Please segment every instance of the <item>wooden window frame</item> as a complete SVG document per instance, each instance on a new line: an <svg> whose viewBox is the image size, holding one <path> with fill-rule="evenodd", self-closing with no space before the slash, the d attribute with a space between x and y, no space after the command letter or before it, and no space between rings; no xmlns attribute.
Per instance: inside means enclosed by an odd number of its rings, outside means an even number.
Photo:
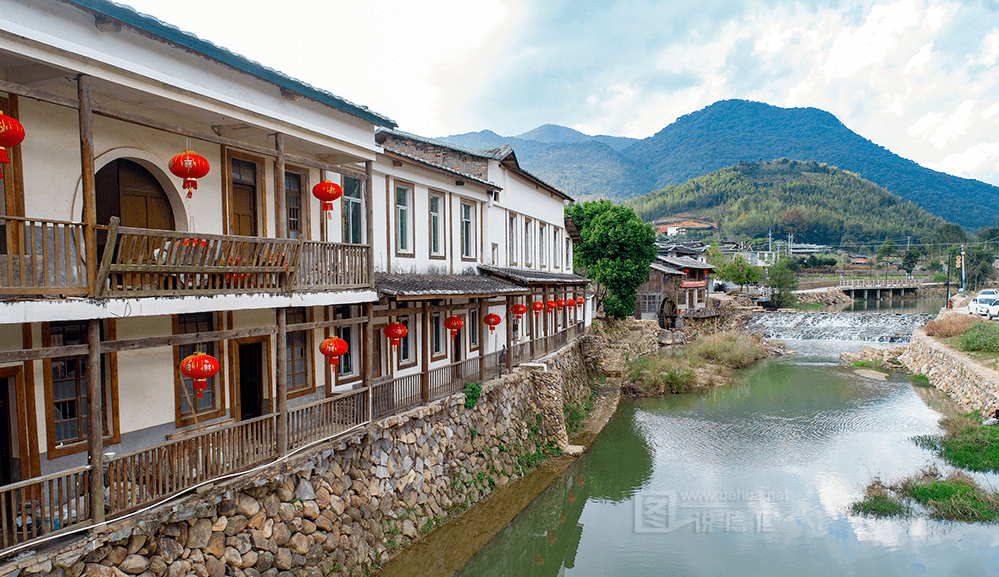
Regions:
<svg viewBox="0 0 999 577"><path fill-rule="evenodd" d="M315 368L315 355L314 330L286 332L286 336L292 334L301 332L306 333L305 355L306 369L306 386L295 390L291 389L291 381L288 379L288 398L291 399L315 393L316 389ZM305 310L305 322L313 322L314 316L313 307L303 307ZM286 351L286 364L290 364L291 358L287 353L291 351Z"/></svg>
<svg viewBox="0 0 999 577"><path fill-rule="evenodd" d="M214 377L217 388L218 407L212 412L199 414L198 422L201 423L225 416L226 412L226 403L224 382L226 350L225 340L213 341L216 346L216 357L220 365L219 373ZM194 411L188 417L181 414L182 399L184 398L183 385L183 377L180 371L180 363L182 359L180 355L180 345L173 345L175 398L175 427L179 429L191 425L195 424ZM223 312L214 312L215 318L213 330L219 330L223 325ZM179 315L175 314L172 316L172 335L187 333L179 333ZM239 378L231 378L230 382L236 383ZM235 405L231 408L235 412Z"/></svg>
<svg viewBox="0 0 999 577"><path fill-rule="evenodd" d="M447 257L447 205L445 193L440 192L430 191L428 198L428 253L430 259L439 260L445 260ZM434 213L430 210L431 202L435 197L438 201L438 206L439 210L438 219L438 230L440 251L437 253L433 253L434 232L433 234L432 216Z"/></svg>
<svg viewBox="0 0 999 577"><path fill-rule="evenodd" d="M396 257L404 258L415 258L416 254L415 246L415 211L413 206L415 197L415 185L408 182L396 180L392 184L391 192L393 225L392 230ZM398 195L399 189L405 189L407 198L405 222L408 228L404 239L410 246L402 250L400 241L403 237L400 228L400 206L398 202Z"/></svg>
<svg viewBox="0 0 999 577"><path fill-rule="evenodd" d="M54 399L52 373L52 362L57 359L43 359L47 455L49 460L81 452L86 451L88 446L88 438L68 444L56 446L53 406ZM118 373L117 352L101 353L109 356L109 380L105 394L111 399L111 434L102 436L106 445L112 445L121 443L118 385ZM42 327L42 341L43 347L51 347L51 322L43 322ZM115 319L107 319L108 326L105 336L108 340L116 340L116 326ZM92 420L92 416L88 414L88 428ZM79 321L84 327L85 332L86 321Z"/></svg>
<svg viewBox="0 0 999 577"><path fill-rule="evenodd" d="M257 207L258 231L257 238L267 238L267 205L266 174L265 168L266 160L262 157L251 155L240 151L227 148L223 181L226 210L226 221L225 234L233 234L232 229L233 216L232 211L233 202L232 195L233 186L231 168L233 159L256 164L256 175L257 199L259 203Z"/></svg>
<svg viewBox="0 0 999 577"><path fill-rule="evenodd" d="M276 410L274 399L274 387L273 354L271 348L271 335L264 335L260 336L240 338L229 341L228 355L232 369L230 373L230 395L231 400L229 414L235 420L242 420L241 405L239 366L240 366L239 351L240 345L260 342L263 346L262 357L265 382L263 384L265 391L263 398L267 406L262 408L262 414L273 414ZM288 398L293 398L289 391Z"/></svg>
<svg viewBox="0 0 999 577"><path fill-rule="evenodd" d="M437 361L444 359L448 356L448 341L450 338L449 332L444 325L445 317L443 312L438 311L431 314L431 322L428 333L431 340L430 345L431 361ZM439 351L434 351L434 339L439 337L441 346ZM435 318L439 318L439 323L435 326Z"/></svg>
<svg viewBox="0 0 999 577"><path fill-rule="evenodd" d="M366 216L365 209L365 188L366 184L365 180L344 175L340 175L342 184L345 192L341 199L341 239L344 244L364 245L366 232L365 223ZM360 208L359 213L360 225L358 230L360 234L360 239L357 243L347 239L349 229L347 222L349 207L354 203L358 204ZM349 178L359 183L359 197L350 197L346 194L347 188L345 179Z"/></svg>
<svg viewBox="0 0 999 577"><path fill-rule="evenodd" d="M299 231L301 240L311 240L311 210L310 199L312 198L309 180L309 170L304 167L285 165L285 174L293 174L299 177L301 189L300 193L301 202L299 219L301 230ZM290 208L287 198L287 189L285 189L285 213L286 230L290 230L287 226L289 218L287 214ZM282 216L277 213L277 203L274 203L275 223ZM273 172L275 176L275 190L277 190L277 168L275 163Z"/></svg>
<svg viewBox="0 0 999 577"><path fill-rule="evenodd" d="M476 222L476 216L478 211L476 202L462 199L459 204L459 244L462 261L477 261L476 251L478 235L478 228ZM464 210L467 206L471 211L468 222L464 218ZM465 226L467 222L470 231L470 238L466 238ZM465 249L467 244L471 254L466 254Z"/></svg>
<svg viewBox="0 0 999 577"><path fill-rule="evenodd" d="M410 368L416 366L419 362L418 342L415 329L417 316L414 312L408 315L399 314L396 319L396 322L403 323L407 328L407 336L400 340L407 342L409 353L409 359L405 360L401 357L402 347L402 342L398 346L396 353L396 369L401 370ZM407 309L398 309L402 311Z"/></svg>
<svg viewBox="0 0 999 577"><path fill-rule="evenodd" d="M327 361L323 363L325 373L327 397L340 394L332 391L334 386L341 386L356 383L363 380L363 358L364 350L360 344L363 337L363 311L358 310L355 314L352 308L360 305L347 304L343 305L332 305L324 307L326 320L331 320L335 314L338 318L359 320L358 324L334 327L327 327L324 332L325 338L335 336L343 338L342 330L351 329L351 338L348 342L349 347L347 354L354 364L352 373L345 375L338 368L336 381L335 385L331 368ZM342 317L336 312L339 306L352 307L349 316ZM341 367L343 361L341 357Z"/></svg>
<svg viewBox="0 0 999 577"><path fill-rule="evenodd" d="M467 317L468 323L468 352L479 350L481 345L479 338L480 331L478 326L481 321L479 318L479 309L475 306L473 306L468 309Z"/></svg>

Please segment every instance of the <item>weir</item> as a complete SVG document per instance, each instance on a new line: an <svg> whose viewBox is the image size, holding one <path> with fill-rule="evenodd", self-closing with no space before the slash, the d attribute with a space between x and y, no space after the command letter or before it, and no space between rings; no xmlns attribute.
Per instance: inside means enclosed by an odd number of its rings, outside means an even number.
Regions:
<svg viewBox="0 0 999 577"><path fill-rule="evenodd" d="M898 314L832 313L820 312L818 313L761 313L753 315L745 328L749 332L758 333L765 338L781 340L837 340L903 344L909 342L913 330L924 325L936 315L928 314Z"/></svg>

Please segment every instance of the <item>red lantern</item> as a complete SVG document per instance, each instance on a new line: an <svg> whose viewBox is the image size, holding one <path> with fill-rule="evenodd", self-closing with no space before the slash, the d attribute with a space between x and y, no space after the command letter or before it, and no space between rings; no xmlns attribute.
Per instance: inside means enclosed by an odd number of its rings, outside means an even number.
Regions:
<svg viewBox="0 0 999 577"><path fill-rule="evenodd" d="M524 304L518 303L512 306L511 310L514 314L518 322L521 320L522 315L526 313L529 309Z"/></svg>
<svg viewBox="0 0 999 577"><path fill-rule="evenodd" d="M556 308L557 304L555 300L548 300L546 304L546 309L547 307L548 312L550 312Z"/></svg>
<svg viewBox="0 0 999 577"><path fill-rule="evenodd" d="M328 364L336 368L339 363L339 357L347 353L349 348L348 343L344 340L337 337L332 337L321 342L320 347L320 352L328 358Z"/></svg>
<svg viewBox="0 0 999 577"><path fill-rule="evenodd" d="M10 161L6 148L10 148L18 145L25 139L25 131L23 125L17 120L0 112L0 178L3 178L2 164L8 164Z"/></svg>
<svg viewBox="0 0 999 577"><path fill-rule="evenodd" d="M464 322L460 317L452 315L445 320L444 326L451 331L452 339L456 339L457 331L463 328Z"/></svg>
<svg viewBox="0 0 999 577"><path fill-rule="evenodd" d="M482 321L490 327L490 332L494 332L496 326L502 322L502 318L498 315L494 313L487 314Z"/></svg>
<svg viewBox="0 0 999 577"><path fill-rule="evenodd" d="M321 210L326 213L328 219L332 217L334 206L333 202L339 199L342 195L343 191L341 186L330 181L323 181L318 183L312 188L312 195L322 202Z"/></svg>
<svg viewBox="0 0 999 577"><path fill-rule="evenodd" d="M187 151L172 157L168 165L171 172L176 176L184 179L183 184L183 188L188 190L187 198L192 198L193 190L197 190L197 178L201 178L207 175L210 169L210 165L206 159L192 151Z"/></svg>
<svg viewBox="0 0 999 577"><path fill-rule="evenodd" d="M204 389L207 389L207 379L216 375L220 368L218 360L213 357L202 352L197 352L181 360L180 370L183 375L194 380L193 387L197 392L197 397L201 400Z"/></svg>
<svg viewBox="0 0 999 577"><path fill-rule="evenodd" d="M581 296L575 299L576 305L578 307L582 307L585 303L585 298Z"/></svg>
<svg viewBox="0 0 999 577"><path fill-rule="evenodd" d="M563 299L558 299L556 302L558 310L561 311L566 305L566 301Z"/></svg>
<svg viewBox="0 0 999 577"><path fill-rule="evenodd" d="M689 272L690 272L688 268L684 268L683 271L685 274L689 274Z"/></svg>
<svg viewBox="0 0 999 577"><path fill-rule="evenodd" d="M542 302L538 301L534 301L531 306L534 312L536 319L540 313L544 308L545 305Z"/></svg>
<svg viewBox="0 0 999 577"><path fill-rule="evenodd" d="M391 323L385 327L384 332L386 336L390 339L390 343L394 347L400 344L400 340L407 335L407 328L402 323Z"/></svg>

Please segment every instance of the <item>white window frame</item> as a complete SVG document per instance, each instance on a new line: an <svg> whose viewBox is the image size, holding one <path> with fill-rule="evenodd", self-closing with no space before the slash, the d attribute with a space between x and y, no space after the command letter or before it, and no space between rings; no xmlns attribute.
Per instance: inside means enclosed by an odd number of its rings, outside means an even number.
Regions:
<svg viewBox="0 0 999 577"><path fill-rule="evenodd" d="M539 257L538 259L540 268L547 268L548 264L547 246L546 242L547 238L547 225L543 223L539 223L538 228L538 245Z"/></svg>
<svg viewBox="0 0 999 577"><path fill-rule="evenodd" d="M560 249L561 243L560 241L561 237L561 230L553 227L553 241L552 245L553 249L553 268L561 268L561 253Z"/></svg>
<svg viewBox="0 0 999 577"><path fill-rule="evenodd" d="M443 257L446 255L445 244L445 199L443 195L431 193L428 199L428 209L429 219L428 223L429 235L429 254L433 257ZM437 205L435 212L434 207L434 200ZM437 245L436 251L435 244Z"/></svg>
<svg viewBox="0 0 999 577"><path fill-rule="evenodd" d="M533 250L534 252L533 231L533 220L525 217L524 233L525 239L524 262L525 266L532 266L534 260Z"/></svg>
<svg viewBox="0 0 999 577"><path fill-rule="evenodd" d="M342 181L344 192L342 199L342 234L343 242L349 244L364 244L365 229L364 190L365 182L359 179L355 179L351 177L343 176ZM349 196L348 192L351 188L348 184L348 179L357 182L357 197ZM352 225L355 217L355 204L356 206L356 217L359 222L357 228L358 235L356 239L352 237L351 232L354 230Z"/></svg>
<svg viewBox="0 0 999 577"><path fill-rule="evenodd" d="M510 214L508 221L508 265L516 265L518 261L517 256L517 241L518 235L517 218L517 214Z"/></svg>
<svg viewBox="0 0 999 577"><path fill-rule="evenodd" d="M460 204L460 241L461 255L462 259L474 259L476 256L476 242L477 238L475 222L476 214L476 207L475 203L462 201Z"/></svg>

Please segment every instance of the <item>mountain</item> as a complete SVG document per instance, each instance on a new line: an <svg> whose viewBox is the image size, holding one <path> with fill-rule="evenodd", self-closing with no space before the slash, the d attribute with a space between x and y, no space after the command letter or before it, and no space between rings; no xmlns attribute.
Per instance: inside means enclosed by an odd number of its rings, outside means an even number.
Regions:
<svg viewBox="0 0 999 577"><path fill-rule="evenodd" d="M602 197L618 202L746 161L772 160L782 158L823 163L853 172L948 220L972 229L995 223L995 212L982 208L999 206L999 187L934 171L901 157L851 131L832 114L815 108L784 108L743 100L724 100L684 116L649 138L640 140L609 136L591 136L570 128L547 124L517 136L505 137L487 130L441 138L459 145L482 148L511 144L522 166L581 201Z"/></svg>
<svg viewBox="0 0 999 577"><path fill-rule="evenodd" d="M723 237L733 239L765 238L771 231L775 238L784 238L790 232L794 233L796 242L854 246L873 243L879 244L886 238L929 238L933 229L944 223L943 219L852 173L814 161L802 162L784 158L770 162L745 162L698 177L683 184L673 185L626 202L647 223L666 218L686 218L716 223Z"/></svg>
<svg viewBox="0 0 999 577"><path fill-rule="evenodd" d="M438 138L468 148L491 148L508 144L513 147L519 162L528 171L580 201L605 198L618 202L646 193L653 188L653 181L644 167L624 156L617 150L635 144L636 139L608 136L589 136L570 128L554 125L544 125L517 137L504 137L487 130Z"/></svg>
<svg viewBox="0 0 999 577"><path fill-rule="evenodd" d="M742 161L786 158L805 161L814 160L853 172L944 218L970 228L995 224L995 213L981 208L999 206L999 187L931 170L899 156L851 131L830 113L814 108L784 108L742 100L725 100L680 118L651 137L635 143L622 151L624 155L645 166L657 187L675 184Z"/></svg>

